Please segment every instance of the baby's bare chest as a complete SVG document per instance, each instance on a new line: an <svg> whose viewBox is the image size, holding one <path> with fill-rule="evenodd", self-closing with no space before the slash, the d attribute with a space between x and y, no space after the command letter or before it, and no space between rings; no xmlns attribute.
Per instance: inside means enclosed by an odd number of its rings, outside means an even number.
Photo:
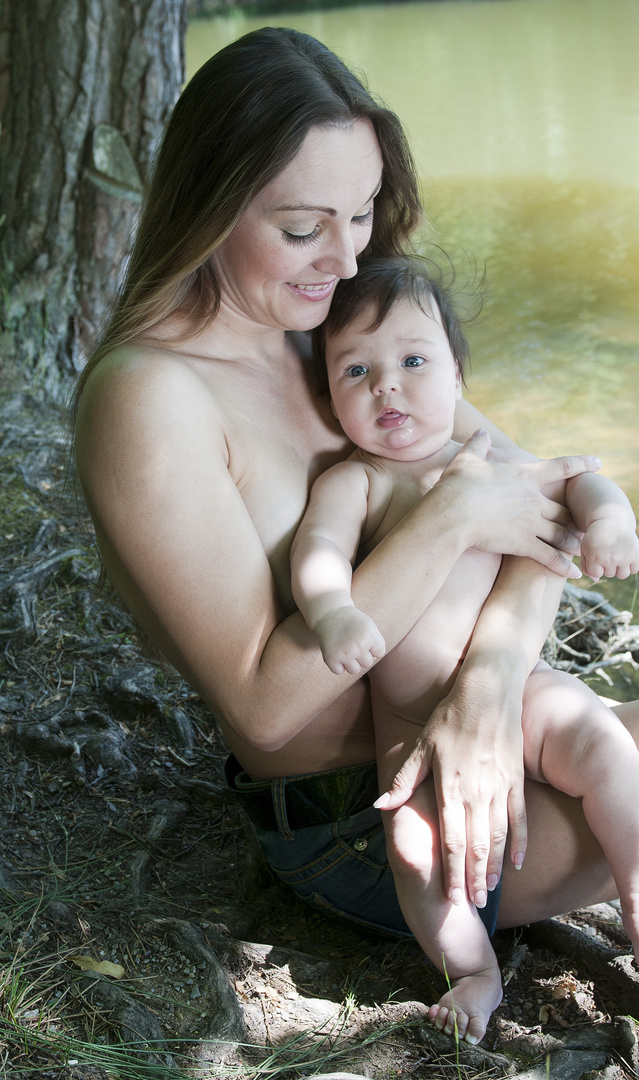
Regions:
<svg viewBox="0 0 639 1080"><path fill-rule="evenodd" d="M366 557L384 538L414 507L426 492L431 489L439 477L441 469L435 473L413 472L407 469L396 472L385 470L372 471L369 476L368 513L360 547L360 558Z"/></svg>

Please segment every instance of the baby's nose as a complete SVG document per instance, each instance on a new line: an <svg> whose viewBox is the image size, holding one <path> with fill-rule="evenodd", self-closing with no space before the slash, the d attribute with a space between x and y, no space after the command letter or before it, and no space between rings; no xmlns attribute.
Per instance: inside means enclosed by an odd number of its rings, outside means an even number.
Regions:
<svg viewBox="0 0 639 1080"><path fill-rule="evenodd" d="M396 392L398 389L398 384L396 379L392 373L388 372L380 373L374 381L373 388L373 392L379 395Z"/></svg>

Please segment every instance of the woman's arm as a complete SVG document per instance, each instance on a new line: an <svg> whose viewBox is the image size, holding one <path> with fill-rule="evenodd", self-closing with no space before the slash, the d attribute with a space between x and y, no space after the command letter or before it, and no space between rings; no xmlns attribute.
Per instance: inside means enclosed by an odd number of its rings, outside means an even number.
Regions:
<svg viewBox="0 0 639 1080"><path fill-rule="evenodd" d="M505 433L479 412L467 399L462 398L456 403L453 437L456 441L463 443L478 429L482 428L489 433L492 447L501 447L518 451L522 454L522 460L537 460L534 456L518 447Z"/></svg>
<svg viewBox="0 0 639 1080"><path fill-rule="evenodd" d="M319 649L299 614L283 618L267 556L229 467L229 451L213 394L188 364L154 353L140 357L115 357L92 374L81 398L77 429L78 469L108 573L138 622L179 671L250 745L269 752L284 745L358 678L351 675L334 676L323 663ZM469 546L504 548L538 558L565 572L570 560L547 545L566 546L565 530L551 519L557 507L539 494L541 486L564 474L564 461L512 467L485 462L488 440L478 436L456 459L446 476L377 547L353 575L353 601L376 622L389 648L403 638L436 594L461 552ZM586 461L574 459L573 472L589 466Z"/></svg>
<svg viewBox="0 0 639 1080"><path fill-rule="evenodd" d="M505 557L492 591L483 608L465 659L452 689L427 721L419 742L390 787L389 807L403 804L423 778L432 771L439 805L447 894L452 897L466 886L472 901L483 907L487 888L494 888L500 877L507 833L510 826L510 856L516 868L522 865L527 843L521 720L523 689L554 619L565 580L529 560Z"/></svg>
<svg viewBox="0 0 639 1080"><path fill-rule="evenodd" d="M477 622L469 649L452 690L428 720L420 741L389 788L388 807L403 805L422 778L433 772L438 801L447 892L450 897L467 884L469 895L483 906L486 889L495 887L501 872L507 832L510 825L510 855L516 867L522 864L527 842L521 723L521 709L524 684L536 661L554 619L565 580L532 560L504 557L499 575ZM455 437L462 440L470 427L486 420L466 401L459 402ZM524 460L537 460L515 446L504 434L490 425L495 444L513 450Z"/></svg>

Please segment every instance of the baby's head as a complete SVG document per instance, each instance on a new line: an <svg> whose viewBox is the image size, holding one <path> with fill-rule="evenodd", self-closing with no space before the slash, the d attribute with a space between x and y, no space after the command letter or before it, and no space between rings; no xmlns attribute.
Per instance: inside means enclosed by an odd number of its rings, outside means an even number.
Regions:
<svg viewBox="0 0 639 1080"><path fill-rule="evenodd" d="M432 265L421 259L397 256L364 260L355 278L339 282L326 321L313 332L313 347L318 370L324 373L324 387L329 391L335 413L348 437L357 445L377 455L409 460L425 457L442 448L451 438L456 400L460 397L464 372L470 352L449 291Z"/></svg>

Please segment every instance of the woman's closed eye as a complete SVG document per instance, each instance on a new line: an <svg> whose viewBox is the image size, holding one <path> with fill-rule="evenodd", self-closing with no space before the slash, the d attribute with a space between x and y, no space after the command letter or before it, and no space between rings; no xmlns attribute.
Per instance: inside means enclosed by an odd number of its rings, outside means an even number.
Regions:
<svg viewBox="0 0 639 1080"><path fill-rule="evenodd" d="M311 244L319 240L321 231L319 224L318 226L308 232L297 233L289 229L282 229L282 234L286 243L293 245L298 245L302 246ZM353 223L361 226L368 226L372 224L374 209L372 205L364 214L355 216L351 219Z"/></svg>
<svg viewBox="0 0 639 1080"><path fill-rule="evenodd" d="M374 209L372 205L368 211L364 214L356 216L352 218L353 223L364 226L367 226L372 223Z"/></svg>
<svg viewBox="0 0 639 1080"><path fill-rule="evenodd" d="M309 245L319 240L320 232L319 226L307 233L294 233L288 230L282 230L283 237L286 243L293 245Z"/></svg>

